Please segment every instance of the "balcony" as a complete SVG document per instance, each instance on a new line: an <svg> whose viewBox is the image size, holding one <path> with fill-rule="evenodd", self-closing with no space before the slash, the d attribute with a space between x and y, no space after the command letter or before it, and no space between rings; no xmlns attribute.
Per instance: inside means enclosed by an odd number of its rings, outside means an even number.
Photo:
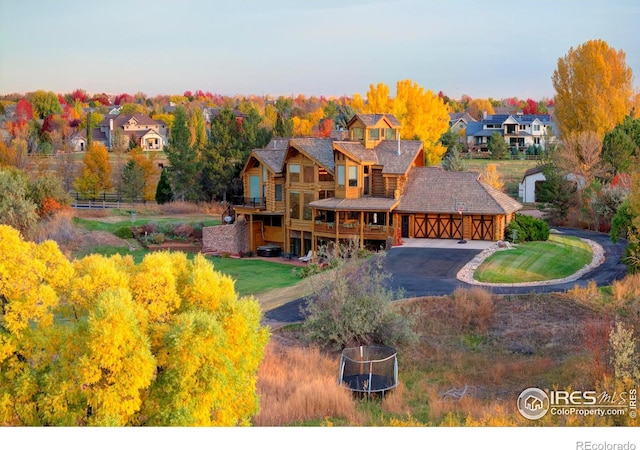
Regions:
<svg viewBox="0 0 640 450"><path fill-rule="evenodd" d="M266 197L241 197L237 196L233 198L233 204L236 206L241 206L254 208L259 209L266 209Z"/></svg>
<svg viewBox="0 0 640 450"><path fill-rule="evenodd" d="M361 222L347 222L341 223L336 227L336 222L327 222L316 220L314 223L314 231L318 233L330 233L335 236L336 230L340 236L349 235L360 235L361 229L362 227L363 237L366 239L383 240L387 238L388 234L388 228L386 225L370 224L361 225Z"/></svg>

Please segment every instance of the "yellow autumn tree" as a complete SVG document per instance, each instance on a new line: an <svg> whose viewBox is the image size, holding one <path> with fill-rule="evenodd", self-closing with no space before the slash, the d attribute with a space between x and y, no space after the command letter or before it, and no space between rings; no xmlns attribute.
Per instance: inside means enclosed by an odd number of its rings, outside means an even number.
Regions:
<svg viewBox="0 0 640 450"><path fill-rule="evenodd" d="M383 83L379 83L376 85L371 84L366 95L367 101L362 112L372 114L382 114L389 113L392 109L392 102L390 98L390 91L388 86Z"/></svg>
<svg viewBox="0 0 640 450"><path fill-rule="evenodd" d="M473 99L468 102L467 109L467 113L472 117L477 120L481 120L484 114L495 114L493 106L489 100L485 99Z"/></svg>
<svg viewBox="0 0 640 450"><path fill-rule="evenodd" d="M631 68L627 66L625 52L610 47L604 40L591 40L575 48L571 47L566 55L558 59L558 63L551 79L555 90L555 118L560 136L564 136L570 133L593 132L601 139L629 114L633 95L632 82L633 76Z"/></svg>
<svg viewBox="0 0 640 450"><path fill-rule="evenodd" d="M293 129L293 137L304 137L312 135L312 123L307 119L303 119L297 116L292 117Z"/></svg>
<svg viewBox="0 0 640 450"><path fill-rule="evenodd" d="M416 83L410 80L402 80L397 82L397 91L392 110L395 116L401 123L401 131L403 138L408 139L417 138L423 142L427 166L439 164L447 149L439 141L440 137L448 130L450 118L447 107L438 95L429 90L425 90Z"/></svg>
<svg viewBox="0 0 640 450"><path fill-rule="evenodd" d="M93 142L86 152L83 162L84 164L81 175L75 181L74 186L77 191L86 197L95 199L102 193L111 188L111 167L108 152L105 146L100 143Z"/></svg>
<svg viewBox="0 0 640 450"><path fill-rule="evenodd" d="M143 198L148 201L155 199L156 188L157 186L157 181L159 177L159 171L155 162L156 154L155 152L148 152L145 154L140 147L138 147L130 151L129 156L129 160L133 160L137 166L141 168L144 180L144 187Z"/></svg>
<svg viewBox="0 0 640 450"><path fill-rule="evenodd" d="M489 163L485 168L481 174L481 180L498 190L502 190L504 186L504 181L499 173L497 169L497 165L493 163Z"/></svg>
<svg viewBox="0 0 640 450"><path fill-rule="evenodd" d="M151 253L137 266L130 257L92 255L70 263L52 241L36 244L24 241L16 230L3 224L0 228L0 362L0 425L72 426L177 425L183 426L247 424L257 411L256 376L268 338L268 330L260 325L260 306L253 298L238 298L232 278L217 273L202 254L189 261L183 253Z"/></svg>

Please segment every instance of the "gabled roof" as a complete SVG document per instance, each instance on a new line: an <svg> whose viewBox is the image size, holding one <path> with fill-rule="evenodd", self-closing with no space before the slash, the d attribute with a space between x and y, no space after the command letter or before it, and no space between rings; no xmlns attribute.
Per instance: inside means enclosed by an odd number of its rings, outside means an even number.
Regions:
<svg viewBox="0 0 640 450"><path fill-rule="evenodd" d="M450 124L461 120L467 123L473 122L477 122L477 120L475 119L470 115L466 112L460 112L456 113L449 113L450 120Z"/></svg>
<svg viewBox="0 0 640 450"><path fill-rule="evenodd" d="M406 174L423 147L421 141L417 140L386 140L380 142L375 148L370 150L365 148L361 143L352 141L338 141L334 142L334 148L359 163L369 163L383 166L382 174Z"/></svg>
<svg viewBox="0 0 640 450"><path fill-rule="evenodd" d="M289 142L289 146L294 148L307 156L332 173L334 172L333 140L326 138L292 138Z"/></svg>
<svg viewBox="0 0 640 450"><path fill-rule="evenodd" d="M364 123L366 127L374 127L380 123L381 121L385 121L385 124L392 128L400 128L400 122L396 119L394 115L390 114L357 114L347 123L347 128L350 128L351 124L358 119Z"/></svg>
<svg viewBox="0 0 640 450"><path fill-rule="evenodd" d="M334 141L334 147L352 159L359 163L367 162L372 163L377 163L378 159L375 151L371 150L367 150L363 144L359 142L355 141Z"/></svg>
<svg viewBox="0 0 640 450"><path fill-rule="evenodd" d="M257 149L252 152L255 157L269 169L276 174L281 174L283 166L286 149Z"/></svg>
<svg viewBox="0 0 640 450"><path fill-rule="evenodd" d="M529 176L539 173L543 172L547 166L545 164L541 164L526 170L523 176L523 180Z"/></svg>
<svg viewBox="0 0 640 450"><path fill-rule="evenodd" d="M504 193L481 181L479 174L475 172L455 172L433 167L414 167L410 172L404 191L396 211L400 212L433 213L455 213L457 202L464 202L466 207L465 213L494 215L507 214L518 211L522 208L521 204Z"/></svg>
<svg viewBox="0 0 640 450"><path fill-rule="evenodd" d="M252 157L255 158L263 164L270 170L276 174L281 174L283 168L285 155L288 147L289 139L287 138L272 138L268 145L264 148L260 149L253 149L250 156L245 164L243 171L246 170L247 166L251 160Z"/></svg>
<svg viewBox="0 0 640 450"><path fill-rule="evenodd" d="M98 124L98 127L108 127L110 123L110 120L113 120L114 127L123 127L125 123L129 123L132 120L141 125L147 125L151 126L164 125L166 126L166 123L160 120L155 120L141 113L137 112L132 114L126 115L115 115L109 114L105 115L103 120Z"/></svg>

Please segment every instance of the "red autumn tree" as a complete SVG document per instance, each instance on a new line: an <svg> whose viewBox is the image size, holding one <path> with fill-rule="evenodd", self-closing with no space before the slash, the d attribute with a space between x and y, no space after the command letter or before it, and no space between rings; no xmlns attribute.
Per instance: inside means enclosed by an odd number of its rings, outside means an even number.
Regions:
<svg viewBox="0 0 640 450"><path fill-rule="evenodd" d="M132 103L134 98L130 95L126 93L123 93L115 97L114 104L117 105L122 105L126 103Z"/></svg>
<svg viewBox="0 0 640 450"><path fill-rule="evenodd" d="M24 98L22 98L17 102L15 112L15 116L17 120L22 120L27 121L33 119L33 109L30 103Z"/></svg>
<svg viewBox="0 0 640 450"><path fill-rule="evenodd" d="M75 89L71 94L71 99L74 101L79 101L83 103L87 102L88 98L87 92L81 89Z"/></svg>
<svg viewBox="0 0 640 450"><path fill-rule="evenodd" d="M523 109L523 113L526 114L537 114L537 102L534 100L530 98L526 100L525 105Z"/></svg>
<svg viewBox="0 0 640 450"><path fill-rule="evenodd" d="M322 137L325 138L330 137L332 131L334 127L334 122L333 120L329 118L325 118L320 121L318 132L318 137Z"/></svg>

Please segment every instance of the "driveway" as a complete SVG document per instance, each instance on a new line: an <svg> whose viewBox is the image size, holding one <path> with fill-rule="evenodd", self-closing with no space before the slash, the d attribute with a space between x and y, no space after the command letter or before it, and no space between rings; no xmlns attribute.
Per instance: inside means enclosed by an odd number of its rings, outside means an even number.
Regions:
<svg viewBox="0 0 640 450"><path fill-rule="evenodd" d="M496 243L483 241L469 241L461 245L455 240L444 240L414 239L405 241L404 245L394 247L388 251L385 263L385 270L391 273L390 288L404 290L403 298L449 295L458 287L471 287L467 283L457 280L456 275L462 267L484 249ZM626 275L627 269L620 259L624 256L625 241L620 241L616 244L612 243L607 234L575 229L555 228L558 232L592 240L602 246L605 253L605 262L598 267L575 281L551 285L519 287L499 286L485 287L495 294L522 294L536 292L563 292L572 288L576 285L586 286L589 281L594 280L598 286L610 285L613 280L620 279ZM265 319L280 322L294 322L304 320L299 309L306 299L302 298L265 313Z"/></svg>

